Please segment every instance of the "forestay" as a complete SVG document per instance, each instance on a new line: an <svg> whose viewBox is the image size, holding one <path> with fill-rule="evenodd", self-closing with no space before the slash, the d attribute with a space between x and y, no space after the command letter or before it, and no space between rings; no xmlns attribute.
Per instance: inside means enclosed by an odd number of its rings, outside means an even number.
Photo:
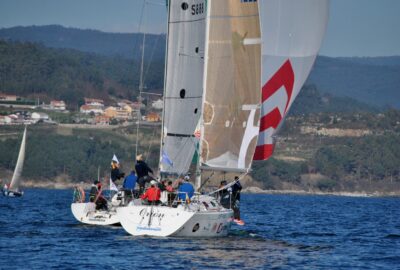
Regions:
<svg viewBox="0 0 400 270"><path fill-rule="evenodd" d="M261 96L260 92L261 78L261 47L260 26L258 10L258 5L256 1L210 0L208 4L205 68L205 86L203 110L203 122L201 136L201 158L203 169L230 171L246 171L250 168L258 134L259 108Z"/></svg>
<svg viewBox="0 0 400 270"><path fill-rule="evenodd" d="M8 189L15 191L19 191L20 183L20 179L23 167L25 156L26 133L26 126L25 128L19 152L18 158L14 172L11 183L10 184L10 188Z"/></svg>
<svg viewBox="0 0 400 270"><path fill-rule="evenodd" d="M205 25L206 7L205 0L190 0L186 1L170 0L169 5L167 49L166 70L166 75L164 95L163 129L162 146L160 158L160 164L161 172L178 174L187 173L198 143L198 139L194 135L195 129L199 122L201 111L203 84L205 33Z"/></svg>
<svg viewBox="0 0 400 270"><path fill-rule="evenodd" d="M262 160L267 159L272 155L274 148L274 137L285 116L308 76L321 45L328 21L329 0L259 0L261 28L263 43L262 48L262 106L259 135L254 160Z"/></svg>

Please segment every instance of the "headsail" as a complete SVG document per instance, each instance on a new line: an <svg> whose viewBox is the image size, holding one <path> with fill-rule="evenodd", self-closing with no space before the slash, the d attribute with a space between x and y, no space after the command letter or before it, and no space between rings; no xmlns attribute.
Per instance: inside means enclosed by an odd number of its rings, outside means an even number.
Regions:
<svg viewBox="0 0 400 270"><path fill-rule="evenodd" d="M204 84L205 88L203 110L203 122L201 136L201 159L204 169L208 167L213 170L234 171L245 171L250 168L255 147L258 130L260 95L261 69L261 42L258 6L256 1L209 0L208 5L205 68Z"/></svg>
<svg viewBox="0 0 400 270"><path fill-rule="evenodd" d="M26 131L27 131L26 127L25 127L21 144L19 152L18 158L12 179L11 183L9 188L10 190L19 191L20 183L20 178L22 171L25 157Z"/></svg>
<svg viewBox="0 0 400 270"><path fill-rule="evenodd" d="M180 174L187 173L198 143L198 139L194 135L195 130L200 118L201 110L203 87L203 77L205 33L206 0L190 0L186 1L170 0L169 5L167 49L165 89L164 94L163 132L160 160L160 166L161 172ZM165 162L165 157L167 157L168 162Z"/></svg>
<svg viewBox="0 0 400 270"><path fill-rule="evenodd" d="M274 136L309 74L321 45L327 24L329 8L329 0L259 0L261 24L261 30L263 39L262 54L262 104L259 135L254 160L262 160L267 159L272 155L274 148Z"/></svg>

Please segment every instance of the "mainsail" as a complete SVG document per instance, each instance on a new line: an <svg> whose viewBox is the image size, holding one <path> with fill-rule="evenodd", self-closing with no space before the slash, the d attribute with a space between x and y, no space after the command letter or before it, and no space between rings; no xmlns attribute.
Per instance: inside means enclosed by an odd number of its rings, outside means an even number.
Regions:
<svg viewBox="0 0 400 270"><path fill-rule="evenodd" d="M164 89L164 103L162 141L160 160L160 168L162 172L177 174L182 174L188 171L199 140L194 135L195 130L200 118L201 110L203 87L205 32L206 0L190 0L186 1L170 0L168 7L168 32L167 45L166 76Z"/></svg>
<svg viewBox="0 0 400 270"><path fill-rule="evenodd" d="M267 159L272 155L274 148L274 137L278 129L309 74L321 45L328 21L329 0L259 0L262 37L263 41L262 50L262 104L259 135L254 160L262 160Z"/></svg>
<svg viewBox="0 0 400 270"><path fill-rule="evenodd" d="M246 171L250 168L258 134L259 109L261 94L259 90L261 82L261 42L258 6L257 1L223 0L209 0L207 8L207 25L205 62L203 112L201 138L201 157L202 169L229 171Z"/></svg>
<svg viewBox="0 0 400 270"><path fill-rule="evenodd" d="M25 156L26 133L26 126L25 128L19 152L18 158L10 186L9 189L15 191L19 191L20 181L20 177L22 172Z"/></svg>

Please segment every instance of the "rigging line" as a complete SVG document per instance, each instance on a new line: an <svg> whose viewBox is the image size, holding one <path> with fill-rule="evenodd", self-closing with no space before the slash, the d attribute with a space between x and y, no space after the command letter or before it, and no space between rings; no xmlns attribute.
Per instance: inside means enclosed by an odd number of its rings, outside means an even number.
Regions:
<svg viewBox="0 0 400 270"><path fill-rule="evenodd" d="M164 3L159 2L150 0L146 0L147 2L148 3L153 5L157 5L164 6Z"/></svg>
<svg viewBox="0 0 400 270"><path fill-rule="evenodd" d="M195 96L191 97L186 97L183 99L198 99L203 97L201 96ZM164 98L168 100L169 99L176 99L180 100L183 98L179 97L166 97Z"/></svg>
<svg viewBox="0 0 400 270"><path fill-rule="evenodd" d="M234 185L234 184L242 179L247 173L244 173L240 175L238 180L235 180L224 186L214 191L208 193L207 195L211 195L225 189L230 187Z"/></svg>
<svg viewBox="0 0 400 270"><path fill-rule="evenodd" d="M204 186L211 178L215 173L215 171L212 171L211 175L202 183L198 190L200 191Z"/></svg>
<svg viewBox="0 0 400 270"><path fill-rule="evenodd" d="M148 149L146 153L146 157L145 161L147 162L147 160L150 154L150 150L153 144L153 140L150 140L149 148ZM151 137L152 138L156 137L155 136L156 130L154 127L153 132L153 133Z"/></svg>
<svg viewBox="0 0 400 270"><path fill-rule="evenodd" d="M159 38L160 40L161 35L158 35L154 43L151 54L149 61L147 65L146 71L144 75L144 81L145 81L150 69L151 64L156 50L156 48L158 44Z"/></svg>
<svg viewBox="0 0 400 270"><path fill-rule="evenodd" d="M144 74L143 79L143 83L144 85L144 81L145 82L150 69L153 59L157 46L161 36L163 35L159 34L156 39L153 45L153 49L152 47L150 58L147 64L146 72ZM157 5L162 5L163 7L163 4L158 2L153 2L149 0L145 0L145 2L150 4Z"/></svg>
<svg viewBox="0 0 400 270"><path fill-rule="evenodd" d="M179 52L179 56L189 57L191 58L204 59L204 57L202 56L192 54L180 53Z"/></svg>

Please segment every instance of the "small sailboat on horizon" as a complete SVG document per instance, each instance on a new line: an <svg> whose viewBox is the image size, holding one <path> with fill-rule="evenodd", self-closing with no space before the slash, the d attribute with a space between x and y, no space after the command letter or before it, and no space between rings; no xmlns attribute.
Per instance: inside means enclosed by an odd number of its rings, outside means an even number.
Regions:
<svg viewBox="0 0 400 270"><path fill-rule="evenodd" d="M18 158L11 182L9 183L11 184L5 184L2 190L3 195L9 197L19 197L23 196L24 192L21 189L21 180L22 182L21 176L25 157L26 139L27 128L25 127L20 147Z"/></svg>

